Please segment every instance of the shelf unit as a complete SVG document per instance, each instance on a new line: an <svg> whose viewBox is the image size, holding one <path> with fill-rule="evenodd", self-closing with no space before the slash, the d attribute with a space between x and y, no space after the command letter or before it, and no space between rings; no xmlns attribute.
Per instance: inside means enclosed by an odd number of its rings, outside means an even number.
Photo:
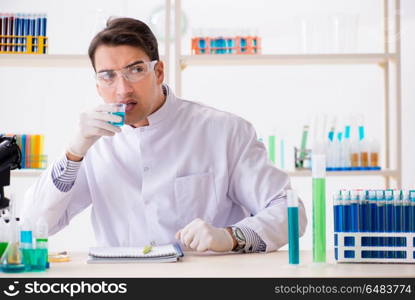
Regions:
<svg viewBox="0 0 415 300"><path fill-rule="evenodd" d="M36 177L41 175L43 171L46 171L43 169L16 169L11 171L11 176L16 177Z"/></svg>
<svg viewBox="0 0 415 300"><path fill-rule="evenodd" d="M389 25L384 22L384 53L329 54L314 54L300 55L296 54L260 55L182 55L180 23L181 5L181 0L165 0L166 13L165 18L165 40L170 40L170 23L172 19L171 10L174 2L174 13L175 55L172 61L170 43L165 43L165 54L161 59L165 61L166 75L166 83L170 82L168 66L173 63L175 70L175 92L180 97L182 92L182 73L187 67L196 66L228 66L236 65L240 66L257 65L324 65L347 64L351 65L368 64L375 64L382 68L384 75L384 108L385 131L384 135L385 143L385 162L384 169L380 171L327 172L327 176L384 176L386 188L390 186L390 179L394 178L396 187L401 187L401 123L401 80L400 76L401 48L399 39L394 40L395 52L389 51L390 39ZM88 55L53 54L41 55L1 54L0 59L0 67L28 67L71 68L91 68ZM12 176L22 177L39 176L43 170L32 170L13 170ZM395 132L390 131L391 119L389 108L392 103L396 114ZM383 19L388 21L390 10L388 4L389 0L383 0ZM288 175L301 177L310 176L310 171L288 171ZM395 159L393 167L391 153L391 132L395 137L396 144L394 145ZM400 31L400 15L395 13L395 37ZM396 11L400 11L400 0L392 0Z"/></svg>
<svg viewBox="0 0 415 300"><path fill-rule="evenodd" d="M241 66L252 65L311 65L344 64L356 65L363 64L376 64L382 68L383 72L384 100L383 98L385 128L384 133L385 155L385 161L384 170L378 171L327 172L327 176L382 176L385 180L385 188L391 187L391 179L395 179L395 188L401 188L401 174L402 166L401 155L402 141L401 134L402 130L401 117L401 47L399 38L394 40L395 51L391 52L389 48L390 42L390 30L388 22L390 14L389 0L383 0L383 16L384 48L382 53L331 54L314 54L298 55L294 54L266 55L182 55L181 42L181 0L174 0L174 6L175 22L174 26L175 38L175 91L178 96L182 96L182 73L187 67L196 66L210 66L214 67L219 65L226 66L237 65ZM394 5L394 36L399 36L400 30L400 13L400 0L390 0ZM310 171L294 171L287 173L291 176L305 177L311 175ZM396 114L392 125L390 110L391 104ZM391 133L396 137L392 145ZM389 128L394 125L394 132Z"/></svg>

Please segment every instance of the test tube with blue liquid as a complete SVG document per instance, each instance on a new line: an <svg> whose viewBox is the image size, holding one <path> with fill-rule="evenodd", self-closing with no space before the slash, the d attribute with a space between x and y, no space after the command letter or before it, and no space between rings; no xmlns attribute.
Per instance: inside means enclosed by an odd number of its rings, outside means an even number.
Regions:
<svg viewBox="0 0 415 300"><path fill-rule="evenodd" d="M115 108L115 112L111 112L111 114L116 115L121 117L123 119L119 122L108 122L111 124L119 127L124 125L125 119L125 111L126 105L122 103L112 103L111 106Z"/></svg>
<svg viewBox="0 0 415 300"><path fill-rule="evenodd" d="M402 226L403 232L410 232L410 214L411 208L409 196L409 191L405 190L403 193L402 204L402 218L401 223L402 221Z"/></svg>
<svg viewBox="0 0 415 300"><path fill-rule="evenodd" d="M298 202L298 198L296 192L292 190L287 190L287 195L288 217L288 234L289 260L289 264L299 264L299 221Z"/></svg>
<svg viewBox="0 0 415 300"><path fill-rule="evenodd" d="M368 205L369 203L368 216L369 220L368 221L369 228L369 232L377 232L377 204L376 191L374 190L369 190L368 193ZM369 246L379 246L378 243L378 238L376 237L372 237L370 238L369 239ZM372 251L371 253L371 257L373 258L377 258L377 251Z"/></svg>
<svg viewBox="0 0 415 300"><path fill-rule="evenodd" d="M359 195L357 190L352 190L350 193L350 224L350 231L353 232L358 232L359 230Z"/></svg>
<svg viewBox="0 0 415 300"><path fill-rule="evenodd" d="M393 190L386 190L385 193L385 232L391 233L394 232L393 223ZM394 244L395 239L390 237L389 236L386 240L386 244L388 247L393 246L394 246L395 242ZM393 252L388 251L387 258L394 258Z"/></svg>
<svg viewBox="0 0 415 300"><path fill-rule="evenodd" d="M33 242L33 238L32 225L29 219L24 219L21 226L20 235L20 247L22 251L23 257L23 262L27 271L30 271L33 264L34 255Z"/></svg>
<svg viewBox="0 0 415 300"><path fill-rule="evenodd" d="M377 218L377 222L376 220L377 225L376 232L385 232L385 204L384 191L382 190L377 190L376 192ZM378 236L377 241L378 246L385 246L386 242L387 242L385 237L379 237ZM381 258L385 258L386 254L386 252L379 252L378 250L378 257Z"/></svg>
<svg viewBox="0 0 415 300"><path fill-rule="evenodd" d="M334 226L334 231L337 232L341 232L341 226L343 218L342 219L342 214L341 209L343 204L342 201L342 191L338 191L333 197L333 201L334 205L333 204L334 221L335 219Z"/></svg>
<svg viewBox="0 0 415 300"><path fill-rule="evenodd" d="M394 196L393 205L393 221L394 219L393 226L394 232L402 232L402 221L401 223L402 215L402 201L401 194L402 194L400 190L395 190L394 193L393 198ZM394 246L402 246L400 238L396 237L395 240ZM395 256L397 258L403 258L403 256L401 252L397 252Z"/></svg>
<svg viewBox="0 0 415 300"><path fill-rule="evenodd" d="M410 192L409 190L410 207L411 207L410 214L410 232L414 233L415 231L415 190L411 190Z"/></svg>

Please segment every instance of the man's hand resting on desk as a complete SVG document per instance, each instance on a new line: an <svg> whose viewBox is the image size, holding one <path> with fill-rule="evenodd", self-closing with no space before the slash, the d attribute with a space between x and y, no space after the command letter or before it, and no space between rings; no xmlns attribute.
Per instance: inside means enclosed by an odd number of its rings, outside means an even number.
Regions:
<svg viewBox="0 0 415 300"><path fill-rule="evenodd" d="M183 245L193 250L200 251L205 251L209 250L219 252L227 252L232 250L236 245L236 241L233 237L230 230L223 228L218 228L214 227L201 219L195 219L190 223L180 230L175 235L176 239L180 240Z"/></svg>

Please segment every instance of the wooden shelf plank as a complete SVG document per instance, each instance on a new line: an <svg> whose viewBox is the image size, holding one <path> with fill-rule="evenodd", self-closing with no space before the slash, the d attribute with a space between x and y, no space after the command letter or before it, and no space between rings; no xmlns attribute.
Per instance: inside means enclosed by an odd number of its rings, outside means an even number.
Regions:
<svg viewBox="0 0 415 300"><path fill-rule="evenodd" d="M231 54L213 55L189 55L181 56L180 60L182 68L192 65L263 65L299 65L322 64L382 64L395 59L395 54L371 53L366 54L320 54L298 55L292 54L270 55L235 55Z"/></svg>

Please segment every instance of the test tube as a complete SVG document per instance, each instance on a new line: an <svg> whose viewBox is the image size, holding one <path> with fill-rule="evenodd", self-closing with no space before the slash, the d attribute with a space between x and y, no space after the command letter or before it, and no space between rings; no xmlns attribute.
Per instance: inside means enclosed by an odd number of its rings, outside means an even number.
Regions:
<svg viewBox="0 0 415 300"><path fill-rule="evenodd" d="M42 218L41 218L37 221L36 226L36 245L35 254L36 252L35 260L36 258L34 265L33 264L33 269L37 271L43 271L47 268L48 256L48 225L46 221Z"/></svg>
<svg viewBox="0 0 415 300"><path fill-rule="evenodd" d="M274 133L271 133L268 137L268 154L269 158L275 166L276 160L276 138Z"/></svg>
<svg viewBox="0 0 415 300"><path fill-rule="evenodd" d="M361 140L360 143L360 164L362 169L368 169L369 167L369 148L365 140Z"/></svg>
<svg viewBox="0 0 415 300"><path fill-rule="evenodd" d="M358 232L359 230L359 195L357 190L352 190L350 193L350 219L351 223L350 230L352 232Z"/></svg>
<svg viewBox="0 0 415 300"><path fill-rule="evenodd" d="M289 246L289 264L299 264L299 223L298 202L298 198L296 192L292 190L287 190L288 217L288 238Z"/></svg>
<svg viewBox="0 0 415 300"><path fill-rule="evenodd" d="M341 232L342 215L341 209L343 204L342 201L342 192L340 189L338 192L333 195L333 204L334 224L334 231L337 232Z"/></svg>
<svg viewBox="0 0 415 300"><path fill-rule="evenodd" d="M126 105L123 103L111 103L110 105L114 107L115 108L115 112L111 112L111 114L120 116L123 119L119 122L108 122L111 124L119 127L124 125L125 119L125 111Z"/></svg>
<svg viewBox="0 0 415 300"><path fill-rule="evenodd" d="M378 140L372 140L370 144L370 160L369 164L371 169L380 169L379 158L380 147L378 142L376 141Z"/></svg>
<svg viewBox="0 0 415 300"><path fill-rule="evenodd" d="M326 215L325 211L326 193L326 175L325 156L319 147L315 147L313 150L312 161L312 174L313 204L313 262L326 262Z"/></svg>
<svg viewBox="0 0 415 300"><path fill-rule="evenodd" d="M394 232L402 232L402 225L401 221L402 209L402 204L401 191L397 190L394 191L393 210L393 220L394 220L393 224ZM399 247L397 246L401 246L401 242L400 238L396 237L393 239L395 239L394 246ZM403 257L400 252L395 252L395 253L394 257L399 258L403 258Z"/></svg>
<svg viewBox="0 0 415 300"><path fill-rule="evenodd" d="M385 232L389 232L389 233L393 232L393 190L386 190L385 193ZM386 246L390 247L395 245L394 244L394 238L387 238L386 241ZM388 254L387 256L388 258L392 258L395 256ZM388 253L393 253L389 251Z"/></svg>
<svg viewBox="0 0 415 300"><path fill-rule="evenodd" d="M372 232L377 232L377 227L378 229L377 222L377 205L376 200L377 202L376 196L376 192L373 190L369 190L368 195L369 210L370 214L368 214L369 218L369 232L374 233ZM371 237L369 240L370 246L378 246L378 238L376 237ZM377 251L371 251L371 257L374 258L378 258L377 255Z"/></svg>
<svg viewBox="0 0 415 300"><path fill-rule="evenodd" d="M410 218L410 232L414 233L415 231L415 190L411 190L410 192L409 190L409 196L411 209Z"/></svg>
<svg viewBox="0 0 415 300"><path fill-rule="evenodd" d="M402 228L403 232L410 232L410 214L411 208L409 196L409 191L405 190L404 192L403 190L402 207L402 221L401 219L402 224Z"/></svg>
<svg viewBox="0 0 415 300"><path fill-rule="evenodd" d="M344 190L342 194L343 204L343 232L350 232L351 224L351 218L350 203L351 205L350 191L348 190ZM347 243L346 246L348 246Z"/></svg>
<svg viewBox="0 0 415 300"><path fill-rule="evenodd" d="M382 190L377 190L376 192L376 196L377 202L376 200L377 210L377 232L385 232L385 204L384 191ZM385 246L386 242L386 238L384 237L377 237L378 246ZM380 258L385 258L386 252L382 251L377 251L379 255L377 256Z"/></svg>
<svg viewBox="0 0 415 300"><path fill-rule="evenodd" d="M361 190L357 193L359 193L359 232L367 232L367 209L366 192L362 190Z"/></svg>

